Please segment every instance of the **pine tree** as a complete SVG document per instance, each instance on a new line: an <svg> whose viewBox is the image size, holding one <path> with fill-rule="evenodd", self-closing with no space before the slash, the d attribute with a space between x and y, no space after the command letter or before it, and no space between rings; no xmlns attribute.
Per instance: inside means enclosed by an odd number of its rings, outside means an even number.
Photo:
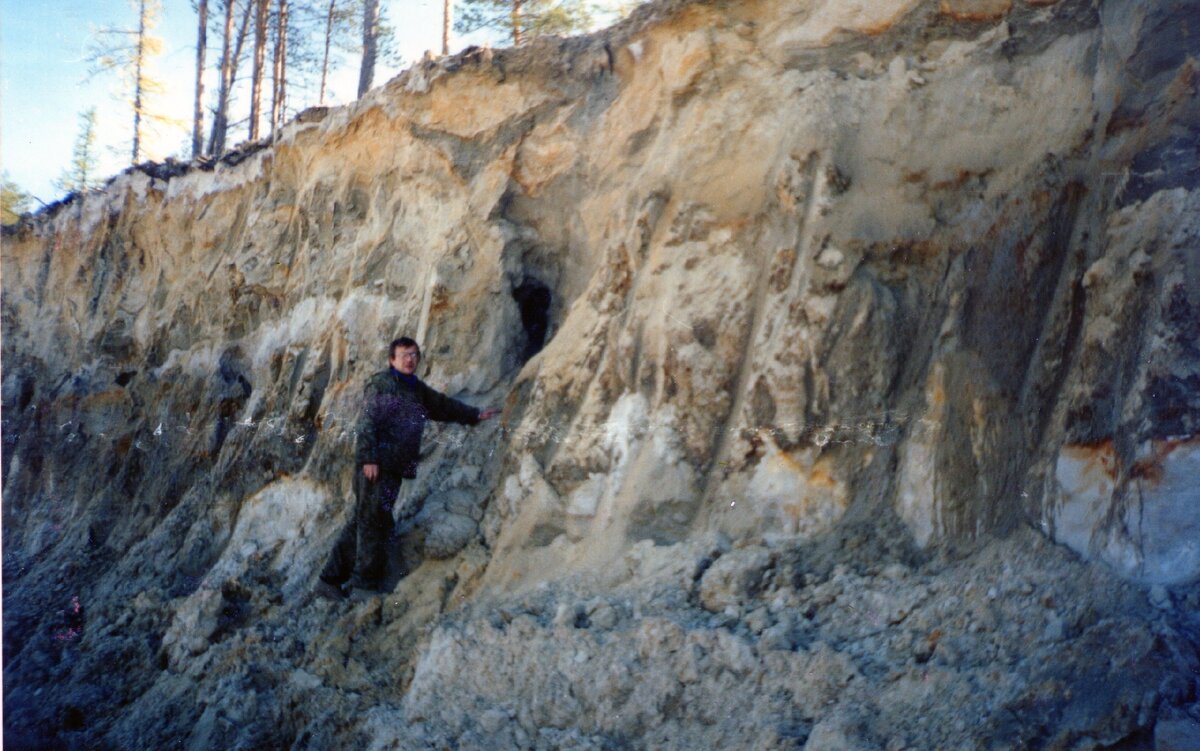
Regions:
<svg viewBox="0 0 1200 751"><path fill-rule="evenodd" d="M252 3L248 0L243 7L241 19L235 30L234 22L236 7L236 0L225 0L225 9L222 36L223 43L220 67L221 77L208 151L211 155L219 157L224 153L230 119L229 115L238 66L241 59L251 17Z"/></svg>
<svg viewBox="0 0 1200 751"><path fill-rule="evenodd" d="M379 0L365 0L363 7L363 48L357 96L361 98L372 86L378 51L378 43L380 16Z"/></svg>
<svg viewBox="0 0 1200 751"><path fill-rule="evenodd" d="M273 95L272 99L271 118L272 132L278 130L286 119L285 113L287 93L287 76L289 13L288 0L278 0L278 6L276 16L276 32L274 56Z"/></svg>
<svg viewBox="0 0 1200 751"><path fill-rule="evenodd" d="M79 115L80 130L72 152L72 156L69 166L58 179L54 180L54 186L57 190L67 193L83 191L93 187L98 183L95 178L96 162L96 108L92 107Z"/></svg>
<svg viewBox="0 0 1200 751"><path fill-rule="evenodd" d="M217 157L223 153L227 119L228 104L233 81L234 47L234 0L224 0L224 18L222 38L222 51L220 65L220 81L216 108L210 136L208 152Z"/></svg>
<svg viewBox="0 0 1200 751"><path fill-rule="evenodd" d="M219 11L209 34L224 41L217 70L219 82L213 110L213 122L208 151L217 157L226 150L226 133L236 123L246 122L251 141L279 128L292 114L310 104L326 101L329 74L351 54L358 55L362 50L362 23L365 0L220 0ZM396 53L393 33L381 12L378 26L377 59L398 67L402 62ZM239 76L239 66L251 66L249 71Z"/></svg>
<svg viewBox="0 0 1200 751"><path fill-rule="evenodd" d="M193 158L200 156L203 150L203 135L204 131L203 116L204 78L207 47L207 0L199 0L197 8L198 19L196 69L196 79L193 112L193 124L191 146L191 153Z"/></svg>
<svg viewBox="0 0 1200 751"><path fill-rule="evenodd" d="M343 55L360 55L363 49L362 26L364 0L328 0L327 6L322 9L324 29L323 46L321 51L318 102L323 105L328 94L328 75L344 61ZM380 8L380 14L376 39L376 60L382 60L394 67L401 67L402 61L396 51L393 33ZM298 50L293 65L302 72L306 70L305 54Z"/></svg>
<svg viewBox="0 0 1200 751"><path fill-rule="evenodd" d="M563 35L581 32L589 28L593 21L591 12L582 0L463 0L460 15L453 26L458 33L469 33L482 29L490 29L501 33L517 46L531 39L545 35Z"/></svg>
<svg viewBox="0 0 1200 751"><path fill-rule="evenodd" d="M324 52L323 56L318 104L323 105L325 100L327 80L330 67L330 55L337 9L336 4L337 0L330 0L329 2L324 40Z"/></svg>
<svg viewBox="0 0 1200 751"><path fill-rule="evenodd" d="M132 0L132 5L138 15L137 25L131 28L107 27L94 32L94 41L88 57L92 75L108 72L117 72L123 77L125 88L123 94L130 103L133 115L131 164L142 160L147 124L176 125L177 121L157 111L154 106L154 99L165 90L164 83L153 75L153 61L162 50L162 40L152 33L159 20L159 0Z"/></svg>
<svg viewBox="0 0 1200 751"><path fill-rule="evenodd" d="M258 139L261 113L262 94L265 60L265 52L268 33L270 0L253 0L255 11L255 35L251 81L251 106L249 118L249 139L253 141Z"/></svg>

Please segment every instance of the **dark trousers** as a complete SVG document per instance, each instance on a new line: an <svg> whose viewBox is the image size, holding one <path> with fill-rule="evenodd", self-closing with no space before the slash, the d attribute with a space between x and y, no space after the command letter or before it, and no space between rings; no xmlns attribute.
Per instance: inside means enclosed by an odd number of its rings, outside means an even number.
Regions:
<svg viewBox="0 0 1200 751"><path fill-rule="evenodd" d="M356 467L354 482L356 501L354 517L348 521L321 575L322 580L339 587L349 580L354 587L378 589L383 582L387 561L387 546L393 527L392 509L399 492L402 480L401 476L384 472L382 468L374 481L367 480L363 475L361 467Z"/></svg>

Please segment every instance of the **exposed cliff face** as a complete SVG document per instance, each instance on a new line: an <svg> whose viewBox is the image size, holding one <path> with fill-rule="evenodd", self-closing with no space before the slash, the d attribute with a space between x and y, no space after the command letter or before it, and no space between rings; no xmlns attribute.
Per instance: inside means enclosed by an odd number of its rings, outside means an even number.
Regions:
<svg viewBox="0 0 1200 751"><path fill-rule="evenodd" d="M1178 708L1194 700L1200 544L1200 311L1197 42L1186 2L888 2L662 3L603 35L449 58L415 67L350 108L305 113L272 144L233 163L165 178L135 171L4 236L4 532L6 732L33 744L239 746L682 747L895 748L1103 744L1190 731ZM364 378L384 364L384 343L406 331L423 342L426 381L473 403L504 405L502 421L432 432L420 477L402 492L423 511L401 530L391 596L352 607L309 600L308 592L349 509L353 425ZM1156 585L1152 608L1134 582Z"/></svg>

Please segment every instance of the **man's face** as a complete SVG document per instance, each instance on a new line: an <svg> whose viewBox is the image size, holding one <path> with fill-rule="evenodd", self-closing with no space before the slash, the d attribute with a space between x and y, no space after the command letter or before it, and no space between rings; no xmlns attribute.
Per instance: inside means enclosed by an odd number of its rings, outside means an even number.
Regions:
<svg viewBox="0 0 1200 751"><path fill-rule="evenodd" d="M417 349L413 347L396 347L393 351L389 361L392 367L403 374L411 375L415 373L420 360L420 356Z"/></svg>

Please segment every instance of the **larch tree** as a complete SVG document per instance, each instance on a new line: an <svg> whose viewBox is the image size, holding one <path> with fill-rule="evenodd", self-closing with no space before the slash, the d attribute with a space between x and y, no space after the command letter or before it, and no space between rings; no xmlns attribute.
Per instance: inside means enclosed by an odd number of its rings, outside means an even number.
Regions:
<svg viewBox="0 0 1200 751"><path fill-rule="evenodd" d="M96 108L92 107L79 115L80 129L72 151L72 156L68 167L54 182L54 188L66 193L83 191L96 186L95 174L97 161L96 146Z"/></svg>
<svg viewBox="0 0 1200 751"><path fill-rule="evenodd" d="M6 172L0 180L0 218L3 224L12 224L18 221L22 215L30 209L31 196L10 179Z"/></svg>
<svg viewBox="0 0 1200 751"><path fill-rule="evenodd" d="M452 13L452 4L451 0L443 0L442 46L442 56L449 55L449 35L451 27Z"/></svg>
<svg viewBox="0 0 1200 751"><path fill-rule="evenodd" d="M129 102L132 112L131 164L139 162L143 156L147 126L153 124L176 124L175 120L157 111L153 105L156 96L164 91L165 85L152 73L154 59L162 50L162 40L152 33L159 20L160 6L158 0L133 0L132 5L137 14L137 24L131 28L107 27L94 31L92 45L88 55L91 76L106 72L117 72L123 80L122 98Z"/></svg>

